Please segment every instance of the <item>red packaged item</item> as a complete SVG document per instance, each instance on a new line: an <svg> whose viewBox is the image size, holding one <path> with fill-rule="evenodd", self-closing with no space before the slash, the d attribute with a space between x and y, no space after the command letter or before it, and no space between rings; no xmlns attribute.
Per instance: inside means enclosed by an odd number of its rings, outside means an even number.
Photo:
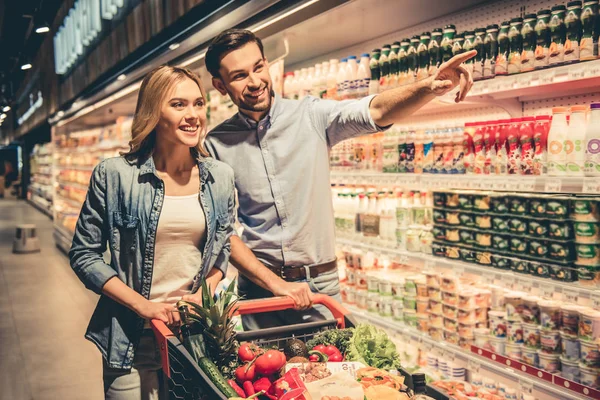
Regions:
<svg viewBox="0 0 600 400"><path fill-rule="evenodd" d="M473 137L476 131L477 123L466 123L465 126L463 135L464 163L465 172L468 174L472 174L474 171L474 156Z"/></svg>
<svg viewBox="0 0 600 400"><path fill-rule="evenodd" d="M508 174L519 174L520 172L521 153L520 142L520 130L521 118L516 118L511 120L507 133L507 147L508 169Z"/></svg>
<svg viewBox="0 0 600 400"><path fill-rule="evenodd" d="M510 125L510 120L508 119L498 120L495 143L496 157L494 168L495 174L500 175L506 175L508 166L507 140L508 132Z"/></svg>
<svg viewBox="0 0 600 400"><path fill-rule="evenodd" d="M480 122L477 126L473 136L474 163L473 173L477 174L483 174L485 165L485 153L484 136L487 129L487 124L490 122Z"/></svg>
<svg viewBox="0 0 600 400"><path fill-rule="evenodd" d="M534 137L534 146L533 171L533 175L547 175L547 147L548 133L550 129L551 117L550 115L535 116Z"/></svg>
<svg viewBox="0 0 600 400"><path fill-rule="evenodd" d="M485 157L484 168L483 173L487 175L493 172L493 165L495 165L496 159L496 138L498 126L498 121L490 121L488 124L483 136L484 145L485 149Z"/></svg>
<svg viewBox="0 0 600 400"><path fill-rule="evenodd" d="M284 376L284 377L274 382L268 391L269 397L279 399L287 398L297 400L310 400L306 387L302 381L299 373L298 368L291 368ZM288 394L288 396L284 395Z"/></svg>
<svg viewBox="0 0 600 400"><path fill-rule="evenodd" d="M519 129L519 140L521 151L520 171L522 175L534 175L534 168L533 163L535 151L534 136L535 117L525 117L521 119L521 123Z"/></svg>

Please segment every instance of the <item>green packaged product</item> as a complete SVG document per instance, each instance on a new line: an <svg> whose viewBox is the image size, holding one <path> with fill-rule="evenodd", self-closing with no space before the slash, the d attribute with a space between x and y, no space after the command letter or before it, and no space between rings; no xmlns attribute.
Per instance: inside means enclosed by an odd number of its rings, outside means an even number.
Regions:
<svg viewBox="0 0 600 400"><path fill-rule="evenodd" d="M435 209L433 211L433 220L435 224L445 224L446 222L446 212L445 210Z"/></svg>
<svg viewBox="0 0 600 400"><path fill-rule="evenodd" d="M471 245L475 243L475 232L467 229L460 229L459 232L459 238L460 236L459 243L467 245Z"/></svg>
<svg viewBox="0 0 600 400"><path fill-rule="evenodd" d="M543 220L529 220L527 224L527 232L529 236L546 237L548 234L548 228L547 221Z"/></svg>
<svg viewBox="0 0 600 400"><path fill-rule="evenodd" d="M484 248L488 248L492 246L492 234L487 232L481 231L477 231L475 234L474 241L476 246L482 247Z"/></svg>
<svg viewBox="0 0 600 400"><path fill-rule="evenodd" d="M583 221L585 222L574 221L573 225L575 233L575 238L577 243L588 244L600 244L600 224L596 222L591 222Z"/></svg>
<svg viewBox="0 0 600 400"><path fill-rule="evenodd" d="M476 252L471 249L465 248L461 248L459 249L460 259L466 262L473 263L477 262L476 261L476 257L475 253Z"/></svg>
<svg viewBox="0 0 600 400"><path fill-rule="evenodd" d="M445 257L446 251L446 246L443 242L434 241L432 244L432 253L434 256L441 257Z"/></svg>
<svg viewBox="0 0 600 400"><path fill-rule="evenodd" d="M498 216L493 216L492 219L492 226L494 231L500 233L511 231L509 225L507 221L510 217Z"/></svg>
<svg viewBox="0 0 600 400"><path fill-rule="evenodd" d="M512 258L497 254L492 254L491 258L492 264L493 267L504 270L508 270L511 269L512 263Z"/></svg>
<svg viewBox="0 0 600 400"><path fill-rule="evenodd" d="M549 251L548 255L551 260L560 261L562 262L573 261L575 257L574 246L573 242L568 241L562 242L548 241L549 247Z"/></svg>
<svg viewBox="0 0 600 400"><path fill-rule="evenodd" d="M549 247L546 241L534 239L529 241L529 254L532 256L539 258L544 258L548 256L549 251Z"/></svg>
<svg viewBox="0 0 600 400"><path fill-rule="evenodd" d="M595 266L582 265L576 264L575 266L577 271L578 279L581 284L585 284L590 285L594 284L594 286L600 282L600 266L594 265Z"/></svg>
<svg viewBox="0 0 600 400"><path fill-rule="evenodd" d="M381 57L381 49L374 49L371 53L370 62L371 80L374 80L379 81L381 77L381 71L379 61Z"/></svg>
<svg viewBox="0 0 600 400"><path fill-rule="evenodd" d="M576 264L586 266L591 266L600 265L600 245L594 244L575 244L576 252Z"/></svg>
<svg viewBox="0 0 600 400"><path fill-rule="evenodd" d="M566 62L578 62L580 58L580 42L582 34L582 24L581 20L582 2L578 0L576 1L570 1L567 5L567 12L565 18L566 39L565 43L564 60Z"/></svg>
<svg viewBox="0 0 600 400"><path fill-rule="evenodd" d="M565 5L557 5L552 8L550 22L549 22L551 41L549 55L549 65L553 65L562 64L564 61L564 47L566 40L566 27L565 25L566 9Z"/></svg>
<svg viewBox="0 0 600 400"><path fill-rule="evenodd" d="M577 281L578 276L577 275L577 271L569 266L549 265L550 274L550 278L556 280L566 282L572 282Z"/></svg>
<svg viewBox="0 0 600 400"><path fill-rule="evenodd" d="M459 221L461 226L468 227L475 227L476 225L473 214L465 213L459 213Z"/></svg>
<svg viewBox="0 0 600 400"><path fill-rule="evenodd" d="M531 216L544 217L546 214L546 208L548 199L543 197L539 197L541 198L534 198L530 199L529 204L529 212Z"/></svg>
<svg viewBox="0 0 600 400"><path fill-rule="evenodd" d="M387 82L389 78L390 72L390 62L389 58L391 51L391 45L387 44L384 44L381 50L381 54L379 60L379 65L381 73L381 77L383 81Z"/></svg>
<svg viewBox="0 0 600 400"><path fill-rule="evenodd" d="M483 67L486 59L485 44L486 28L478 28L474 30L475 36L473 44L473 48L477 51L477 55L474 57L473 72L473 80L479 80L483 78Z"/></svg>
<svg viewBox="0 0 600 400"><path fill-rule="evenodd" d="M433 195L433 202L435 207L445 207L446 205L446 193L442 192L434 192Z"/></svg>
<svg viewBox="0 0 600 400"><path fill-rule="evenodd" d="M446 194L446 198L445 205L447 208L459 208L459 194L456 192L447 192ZM460 207L463 208L465 207Z"/></svg>
<svg viewBox="0 0 600 400"><path fill-rule="evenodd" d="M417 49L418 63L417 80L425 79L429 76L430 58L428 48L431 37L430 32L425 32L420 35L420 41Z"/></svg>
<svg viewBox="0 0 600 400"><path fill-rule="evenodd" d="M508 222L509 230L514 233L521 234L525 233L527 230L527 224L525 219L523 218L516 217L512 217L508 219Z"/></svg>
<svg viewBox="0 0 600 400"><path fill-rule="evenodd" d="M548 221L548 233L551 238L565 240L572 239L573 235L571 222L566 220L562 221Z"/></svg>
<svg viewBox="0 0 600 400"><path fill-rule="evenodd" d="M397 41L392 44L390 53L389 58L390 71L390 75L393 76L397 77L399 73L399 60L398 60L400 49L400 42Z"/></svg>
<svg viewBox="0 0 600 400"><path fill-rule="evenodd" d="M437 69L441 63L442 58L440 45L443 37L443 32L441 28L437 28L432 31L431 39L428 46L429 58L430 62L429 75L431 76L436 74Z"/></svg>
<svg viewBox="0 0 600 400"><path fill-rule="evenodd" d="M458 196L458 204L459 208L465 210L469 210L473 209L474 205L474 198L472 194L466 193L459 193Z"/></svg>
<svg viewBox="0 0 600 400"><path fill-rule="evenodd" d="M576 221L600 222L600 210L598 206L599 200L598 198L588 197L590 198L578 198L572 201L572 205L571 218Z"/></svg>
<svg viewBox="0 0 600 400"><path fill-rule="evenodd" d="M417 71L418 67L418 58L417 49L419 45L420 41L420 36L416 35L410 39L410 44L407 52L407 56L408 74L409 83L413 81L416 76Z"/></svg>
<svg viewBox="0 0 600 400"><path fill-rule="evenodd" d="M491 259L493 254L487 251L476 251L476 260L477 264L484 265L491 265L492 263Z"/></svg>
<svg viewBox="0 0 600 400"><path fill-rule="evenodd" d="M465 51L463 47L464 46L465 38L464 39L465 32L461 32L456 34L454 39L452 48L453 56L464 53Z"/></svg>
<svg viewBox="0 0 600 400"><path fill-rule="evenodd" d="M435 240L442 240L442 241L446 240L446 231L444 227L438 226L434 226L432 229L432 234Z"/></svg>
<svg viewBox="0 0 600 400"><path fill-rule="evenodd" d="M521 32L522 40L521 70L521 72L525 72L534 70L536 39L535 27L536 21L536 14L527 14L524 18Z"/></svg>
<svg viewBox="0 0 600 400"><path fill-rule="evenodd" d="M502 22L498 36L498 55L496 61L496 75L508 75L508 63L510 47L510 42L508 34L510 29L510 23L511 22L507 21Z"/></svg>
<svg viewBox="0 0 600 400"><path fill-rule="evenodd" d="M407 56L410 45L410 39L407 38L402 40L400 44L400 48L398 54L398 78L399 82L403 83L407 83L408 75L408 60Z"/></svg>
<svg viewBox="0 0 600 400"><path fill-rule="evenodd" d="M529 263L532 264L529 269L531 274L532 270L533 271L532 275L545 278L550 278L551 272L550 268L548 264L540 263Z"/></svg>
<svg viewBox="0 0 600 400"><path fill-rule="evenodd" d="M537 12L537 18L535 27L536 35L535 61L534 63L535 69L539 69L546 68L549 63L549 57L551 41L551 36L549 22L550 24L551 10L541 10Z"/></svg>
<svg viewBox="0 0 600 400"><path fill-rule="evenodd" d="M488 214L479 214L475 215L475 227L479 228L480 229L488 229L492 228L492 224L491 219L492 221L492 216Z"/></svg>
<svg viewBox="0 0 600 400"><path fill-rule="evenodd" d="M494 234L493 236L492 243L492 247L496 250L501 252L505 252L509 250L510 248L510 236L509 236Z"/></svg>
<svg viewBox="0 0 600 400"><path fill-rule="evenodd" d="M522 215L526 214L529 208L528 203L529 199L524 197L514 196L508 198L508 213L515 215Z"/></svg>
<svg viewBox="0 0 600 400"><path fill-rule="evenodd" d="M507 201L506 197L497 195L498 196L491 196L490 199L490 203L491 211L496 214L505 214L508 212L508 208Z"/></svg>
<svg viewBox="0 0 600 400"><path fill-rule="evenodd" d="M526 238L518 237L511 237L510 240L510 250L512 253L519 254L523 254L527 252L528 246L527 240Z"/></svg>
<svg viewBox="0 0 600 400"><path fill-rule="evenodd" d="M492 25L488 25L486 29L486 36L484 41L485 53L486 53L485 58L483 70L483 75L484 79L492 78L496 75L495 67L498 54L498 35L499 29L498 25L494 24Z"/></svg>
<svg viewBox="0 0 600 400"><path fill-rule="evenodd" d="M456 29L454 25L448 25L444 27L442 40L440 44L442 57L442 63L447 61L452 58L452 51L453 41L456 33Z"/></svg>
<svg viewBox="0 0 600 400"><path fill-rule="evenodd" d="M551 197L548 201L546 207L546 217L553 219L566 219L569 214L569 198L565 197Z"/></svg>
<svg viewBox="0 0 600 400"><path fill-rule="evenodd" d="M599 32L597 24L598 18L598 10L599 4L598 0L584 0L581 16L582 30L582 35L580 45L580 60L595 60L598 56L598 36Z"/></svg>
<svg viewBox="0 0 600 400"><path fill-rule="evenodd" d="M516 74L521 72L521 57L523 49L523 40L521 32L523 27L523 19L519 17L517 18L513 18L510 22L510 27L508 35L509 39L509 49L508 70L508 74Z"/></svg>
<svg viewBox="0 0 600 400"><path fill-rule="evenodd" d="M526 260L515 258L512 263L511 266L511 270L521 273L529 273L529 262Z"/></svg>
<svg viewBox="0 0 600 400"><path fill-rule="evenodd" d="M454 226L455 225L460 225L460 221L459 219L460 213L457 211L452 211L448 210L445 214L446 214L446 224Z"/></svg>
<svg viewBox="0 0 600 400"><path fill-rule="evenodd" d="M491 208L491 196L488 194L477 194L473 196L473 208L478 211L489 211Z"/></svg>
<svg viewBox="0 0 600 400"><path fill-rule="evenodd" d="M447 245L445 249L445 254L446 258L451 259L460 259L460 254L459 249L461 248L457 246Z"/></svg>
<svg viewBox="0 0 600 400"><path fill-rule="evenodd" d="M468 52L474 49L475 34L474 31L468 31L464 32L464 42L462 46L464 51L464 52ZM475 58L468 59L465 63L472 72L473 70L473 66L475 62Z"/></svg>

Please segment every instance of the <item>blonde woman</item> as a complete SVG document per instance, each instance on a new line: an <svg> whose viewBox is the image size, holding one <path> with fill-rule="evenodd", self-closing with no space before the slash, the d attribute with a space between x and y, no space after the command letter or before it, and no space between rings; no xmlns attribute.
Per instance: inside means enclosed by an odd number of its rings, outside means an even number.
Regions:
<svg viewBox="0 0 600 400"><path fill-rule="evenodd" d="M69 255L72 268L87 288L101 295L85 337L96 344L103 356L104 391L106 399L163 399L166 395L166 386L160 370L160 356L147 321L156 318L170 325L178 325L178 314L173 312L175 303L181 299L200 302L199 280L206 276L212 292L225 274L230 254L229 239L233 230L234 194L233 172L227 165L209 158L203 146L206 130L206 96L199 77L187 69L163 66L149 73L142 82L132 127L132 139L129 152L121 156L105 160L94 169L87 197L80 214ZM102 260L108 244L110 251L110 264Z"/></svg>

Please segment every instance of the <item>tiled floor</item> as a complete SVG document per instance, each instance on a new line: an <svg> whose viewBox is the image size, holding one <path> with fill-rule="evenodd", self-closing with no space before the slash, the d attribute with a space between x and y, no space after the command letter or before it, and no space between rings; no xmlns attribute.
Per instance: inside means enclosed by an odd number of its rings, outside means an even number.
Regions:
<svg viewBox="0 0 600 400"><path fill-rule="evenodd" d="M70 268L67 257L55 247L52 235L52 221L24 201L0 199L0 400L60 400L83 399L89 400L102 399L101 368L101 357L95 346L82 337L98 297L85 289ZM11 248L17 223L36 223L41 246L41 253L23 255L13 254Z"/></svg>

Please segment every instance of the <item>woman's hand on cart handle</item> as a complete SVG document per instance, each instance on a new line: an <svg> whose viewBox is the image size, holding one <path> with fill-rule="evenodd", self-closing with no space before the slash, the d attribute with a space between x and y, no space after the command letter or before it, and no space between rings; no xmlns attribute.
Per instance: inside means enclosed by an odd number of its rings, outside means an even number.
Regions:
<svg viewBox="0 0 600 400"><path fill-rule="evenodd" d="M147 320L157 319L170 326L176 326L180 324L180 317L174 305L172 304L153 302L146 300L135 308L136 313L141 317Z"/></svg>
<svg viewBox="0 0 600 400"><path fill-rule="evenodd" d="M276 296L285 296L289 297L294 300L295 306L296 309L303 310L312 307L313 299L313 294L308 283L304 282L300 283L296 282L287 282L283 280L280 284L276 286L272 293Z"/></svg>

